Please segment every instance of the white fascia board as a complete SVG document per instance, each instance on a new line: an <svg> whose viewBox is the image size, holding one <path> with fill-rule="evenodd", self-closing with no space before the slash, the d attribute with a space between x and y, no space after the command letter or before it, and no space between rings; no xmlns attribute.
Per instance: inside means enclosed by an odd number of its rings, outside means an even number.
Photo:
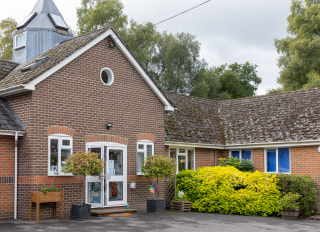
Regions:
<svg viewBox="0 0 320 232"><path fill-rule="evenodd" d="M15 133L18 132L18 136L24 136L25 132L21 131L12 131L4 130L0 130L0 135L15 136Z"/></svg>
<svg viewBox="0 0 320 232"><path fill-rule="evenodd" d="M111 34L117 45L129 61L136 69L139 74L140 74L148 85L165 106L165 110L168 111L174 111L174 107L171 105L167 99L162 93L156 85L151 79L141 66L136 60L130 52L114 32L112 30Z"/></svg>
<svg viewBox="0 0 320 232"><path fill-rule="evenodd" d="M109 28L109 30L105 32L95 39L82 48L75 52L60 63L56 65L47 71L36 78L32 81L28 83L28 85L35 86L62 68L81 55L91 48L110 35L111 30Z"/></svg>
<svg viewBox="0 0 320 232"><path fill-rule="evenodd" d="M24 86L25 85L19 85L11 87L4 89L0 90L0 97L3 97L8 96L12 94L23 92L25 91Z"/></svg>
<svg viewBox="0 0 320 232"><path fill-rule="evenodd" d="M222 150L226 148L222 145L207 144L193 143L176 142L165 141L165 145L167 146L182 147L190 147L207 148L216 149L220 149Z"/></svg>
<svg viewBox="0 0 320 232"><path fill-rule="evenodd" d="M302 141L282 142L267 143L263 144L262 143L256 144L244 144L224 145L206 144L194 143L190 143L176 142L166 141L165 144L166 146L187 147L209 148L214 149L218 149L223 150L223 149L227 150L238 149L244 149L265 148L274 148L289 147L310 146L320 146L320 140L313 140L311 141Z"/></svg>

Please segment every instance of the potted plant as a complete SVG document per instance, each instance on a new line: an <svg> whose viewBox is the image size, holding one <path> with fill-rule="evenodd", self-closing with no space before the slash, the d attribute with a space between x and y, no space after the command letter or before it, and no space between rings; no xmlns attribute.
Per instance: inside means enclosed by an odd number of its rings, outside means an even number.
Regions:
<svg viewBox="0 0 320 232"><path fill-rule="evenodd" d="M66 161L64 172L67 173L71 173L74 175L90 176L94 176L102 174L104 168L104 164L103 160L99 158L98 154L90 152L84 151L80 151L75 154L71 155ZM81 204L73 204L70 211L70 219L80 220L87 219L91 217L91 205L84 202ZM85 189L83 186L83 197L85 194Z"/></svg>
<svg viewBox="0 0 320 232"><path fill-rule="evenodd" d="M291 220L298 219L299 217L300 208L298 200L300 199L301 195L299 194L294 194L290 192L289 192L282 197L279 202L280 209L282 210L282 218Z"/></svg>
<svg viewBox="0 0 320 232"><path fill-rule="evenodd" d="M170 206L171 210L180 211L191 211L191 205L192 203L187 199L187 195L181 190L179 191L177 188L177 193L175 199L170 202Z"/></svg>
<svg viewBox="0 0 320 232"><path fill-rule="evenodd" d="M168 157L161 155L154 155L150 156L146 159L144 167L142 167L142 171L144 174L144 178L146 178L151 185L150 190L154 195L154 199L147 199L147 212L164 212L165 207L164 204L164 199L158 199L160 195L159 180L166 180L172 177L175 171L175 160Z"/></svg>

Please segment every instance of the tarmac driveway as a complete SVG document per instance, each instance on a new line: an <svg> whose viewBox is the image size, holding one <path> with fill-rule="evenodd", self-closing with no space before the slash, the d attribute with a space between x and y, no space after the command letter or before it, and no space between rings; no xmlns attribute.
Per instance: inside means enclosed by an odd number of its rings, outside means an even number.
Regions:
<svg viewBox="0 0 320 232"><path fill-rule="evenodd" d="M89 232L102 231L118 232L123 231L148 232L152 231L173 232L222 232L226 231L247 232L263 232L267 231L296 232L320 232L320 221L301 220L295 221L288 221L273 217L256 217L228 215L201 213L184 213L168 212L164 214L154 214L138 213L128 217L94 217L90 220L82 221L58 220L46 220L39 223L24 221L6 222L0 222L0 231L15 231L19 232L26 231L40 232L63 231Z"/></svg>

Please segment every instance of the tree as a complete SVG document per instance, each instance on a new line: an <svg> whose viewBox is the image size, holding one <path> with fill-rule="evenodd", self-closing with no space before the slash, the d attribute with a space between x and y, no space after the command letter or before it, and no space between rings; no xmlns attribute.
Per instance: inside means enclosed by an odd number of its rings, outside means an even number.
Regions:
<svg viewBox="0 0 320 232"><path fill-rule="evenodd" d="M144 24L139 24L131 19L130 26L124 34L123 38L127 45L133 53L141 63L146 69L148 72L150 69L152 55L155 54L157 44L161 36L157 31L153 24L149 22Z"/></svg>
<svg viewBox="0 0 320 232"><path fill-rule="evenodd" d="M123 12L123 4L118 0L82 0L81 7L77 9L78 22L79 32L80 36L82 34L108 26L113 26L120 34L124 32L126 28L128 22L127 17Z"/></svg>
<svg viewBox="0 0 320 232"><path fill-rule="evenodd" d="M291 13L288 18L288 22L289 24L287 30L289 34L285 39L275 40L275 45L280 56L278 64L281 69L280 76L277 81L283 86L285 91L288 91L300 89L311 81L313 81L313 86L318 88L320 83L315 84L311 77L316 74L320 74L320 27L320 0L292 0Z"/></svg>
<svg viewBox="0 0 320 232"><path fill-rule="evenodd" d="M195 36L187 33L178 33L175 35L164 32L158 42L157 47L157 53L153 56L152 61L152 72L155 78L158 83L164 90L173 92L178 93L190 93L192 88L191 84L194 77L198 74L201 69L202 64L199 59L200 43L196 40Z"/></svg>
<svg viewBox="0 0 320 232"><path fill-rule="evenodd" d="M256 70L257 66L247 62L244 64L240 64L236 63L229 65L222 65L218 67L214 67L210 69L205 69L201 70L195 79L193 84L194 88L190 95L194 96L218 100L221 100L238 98L254 96L259 84L261 83L261 78L257 76L257 72Z"/></svg>
<svg viewBox="0 0 320 232"><path fill-rule="evenodd" d="M14 19L10 18L6 18L0 22L0 59L7 60L12 58L13 48L13 41L12 34L16 29L17 23Z"/></svg>

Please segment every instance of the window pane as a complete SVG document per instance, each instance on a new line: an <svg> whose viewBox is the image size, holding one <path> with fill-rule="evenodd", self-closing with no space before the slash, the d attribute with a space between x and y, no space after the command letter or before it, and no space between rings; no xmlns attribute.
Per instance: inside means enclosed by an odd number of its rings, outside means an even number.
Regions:
<svg viewBox="0 0 320 232"><path fill-rule="evenodd" d="M278 162L279 168L278 166L279 173L290 173L290 161L289 148L279 148L278 151L278 157L279 161Z"/></svg>
<svg viewBox="0 0 320 232"><path fill-rule="evenodd" d="M140 173L142 172L141 169L143 167L144 163L144 153L142 152L138 152L137 155L137 170L138 174L140 171Z"/></svg>
<svg viewBox="0 0 320 232"><path fill-rule="evenodd" d="M62 145L65 146L70 146L70 140L62 140Z"/></svg>
<svg viewBox="0 0 320 232"><path fill-rule="evenodd" d="M109 201L122 201L123 199L123 182L109 182Z"/></svg>
<svg viewBox="0 0 320 232"><path fill-rule="evenodd" d="M25 46L25 34L20 34L22 35L17 35L16 38L16 46L17 48L23 46Z"/></svg>
<svg viewBox="0 0 320 232"><path fill-rule="evenodd" d="M91 148L87 149L89 150L89 152L97 153L100 159L101 159L101 148L99 147L95 148Z"/></svg>
<svg viewBox="0 0 320 232"><path fill-rule="evenodd" d="M247 160L251 160L251 150L242 150L242 159Z"/></svg>
<svg viewBox="0 0 320 232"><path fill-rule="evenodd" d="M276 150L267 150L267 172L276 172Z"/></svg>
<svg viewBox="0 0 320 232"><path fill-rule="evenodd" d="M88 184L88 193L89 191L88 198L89 198L88 201L90 203L101 203L101 183L99 182L91 182L89 183Z"/></svg>
<svg viewBox="0 0 320 232"><path fill-rule="evenodd" d="M175 161L176 159L176 149L170 149L170 158L174 159Z"/></svg>
<svg viewBox="0 0 320 232"><path fill-rule="evenodd" d="M237 158L240 159L240 151L231 151L231 155L233 158Z"/></svg>
<svg viewBox="0 0 320 232"><path fill-rule="evenodd" d="M138 149L140 150L144 150L144 144L138 144Z"/></svg>
<svg viewBox="0 0 320 232"><path fill-rule="evenodd" d="M59 150L58 143L58 139L51 139L50 142L50 171L53 172L57 172L58 170L58 148Z"/></svg>
<svg viewBox="0 0 320 232"><path fill-rule="evenodd" d="M194 151L192 150L188 150L188 169L193 170L195 170L194 163Z"/></svg>
<svg viewBox="0 0 320 232"><path fill-rule="evenodd" d="M147 145L147 157L154 155L152 153L153 148L152 150L152 147L154 146L150 145Z"/></svg>
<svg viewBox="0 0 320 232"><path fill-rule="evenodd" d="M178 159L178 171L181 171L186 169L186 161L185 156L180 156L179 154Z"/></svg>
<svg viewBox="0 0 320 232"><path fill-rule="evenodd" d="M123 154L122 150L109 150L109 171L111 175L115 176L119 176L123 175Z"/></svg>
<svg viewBox="0 0 320 232"><path fill-rule="evenodd" d="M65 162L70 155L71 153L71 149L61 149L61 162L62 170L61 170L62 172L65 165L67 163Z"/></svg>
<svg viewBox="0 0 320 232"><path fill-rule="evenodd" d="M179 149L179 153L181 154L185 154L186 152L186 150L184 149Z"/></svg>

